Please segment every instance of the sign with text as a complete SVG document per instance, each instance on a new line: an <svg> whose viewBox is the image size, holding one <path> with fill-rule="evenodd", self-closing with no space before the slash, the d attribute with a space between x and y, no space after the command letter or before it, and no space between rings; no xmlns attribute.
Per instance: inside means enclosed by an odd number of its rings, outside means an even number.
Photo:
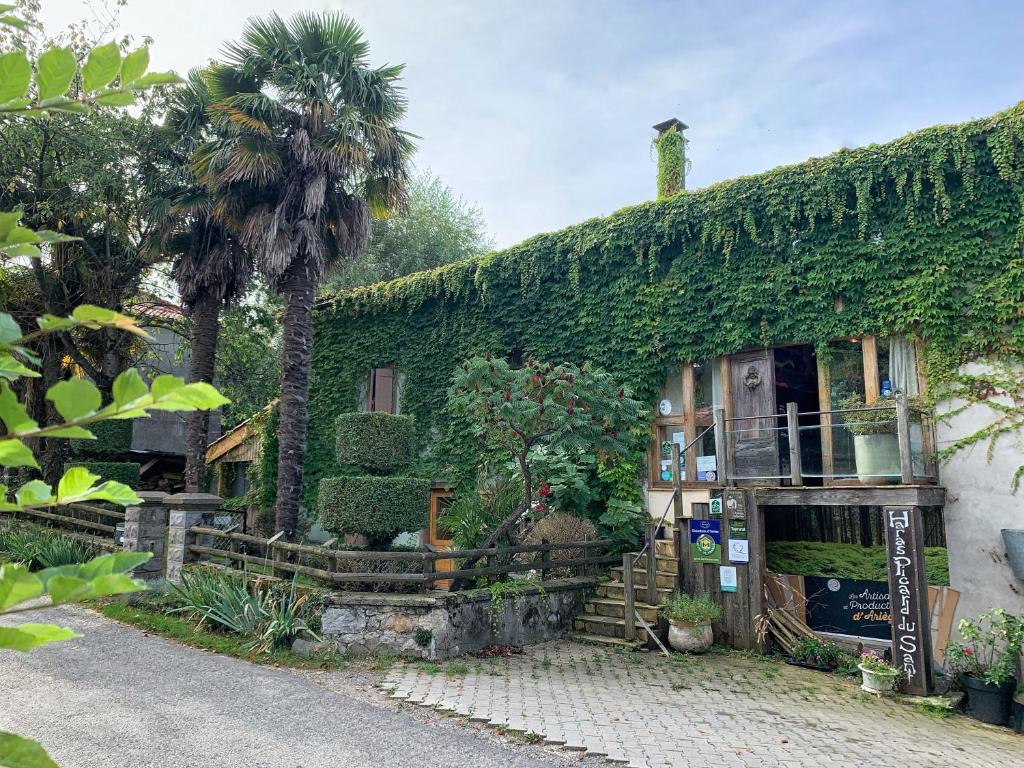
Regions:
<svg viewBox="0 0 1024 768"><path fill-rule="evenodd" d="M737 570L735 566L720 566L720 590L723 592L737 592L738 581L737 574Z"/></svg>
<svg viewBox="0 0 1024 768"><path fill-rule="evenodd" d="M727 488L723 490L723 497L725 509L727 516L732 519L746 519L746 510L745 493L743 490L732 488Z"/></svg>
<svg viewBox="0 0 1024 768"><path fill-rule="evenodd" d="M808 626L818 631L887 640L891 638L889 585L882 581L813 577L804 577L804 593L806 597L806 619Z"/></svg>
<svg viewBox="0 0 1024 768"><path fill-rule="evenodd" d="M883 507L892 614L891 629L893 663L902 671L905 691L923 696L931 693L933 686L931 662L931 638L927 602L927 588L924 573L924 554L921 512L920 507Z"/></svg>
<svg viewBox="0 0 1024 768"><path fill-rule="evenodd" d="M700 563L721 563L721 520L710 520L690 519L690 550L693 561Z"/></svg>

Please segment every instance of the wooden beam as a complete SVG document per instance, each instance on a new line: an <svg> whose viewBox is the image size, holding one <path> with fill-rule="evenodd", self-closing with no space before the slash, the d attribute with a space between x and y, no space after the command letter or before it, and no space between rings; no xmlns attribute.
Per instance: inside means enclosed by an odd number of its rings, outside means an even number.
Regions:
<svg viewBox="0 0 1024 768"><path fill-rule="evenodd" d="M891 485L887 486L857 486L825 488L819 487L772 487L756 488L755 493L757 503L762 506L817 505L824 506L871 506L894 505L941 506L945 503L945 489L939 486L927 485L912 485L902 486Z"/></svg>
<svg viewBox="0 0 1024 768"><path fill-rule="evenodd" d="M872 403L878 401L880 394L880 387L878 361L877 340L876 336L867 336L862 339L862 353L865 388L865 403Z"/></svg>
<svg viewBox="0 0 1024 768"><path fill-rule="evenodd" d="M820 426L823 484L828 486L833 484L834 462L832 432L832 415L828 413L831 409L831 393L830 374L827 366L823 364L820 357L817 357L819 411L823 412L819 416Z"/></svg>
<svg viewBox="0 0 1024 768"><path fill-rule="evenodd" d="M689 445L695 440L697 432L695 421L695 382L693 364L687 363L682 370L683 414L683 427L685 444ZM691 446L685 453L685 482L696 482L696 446Z"/></svg>

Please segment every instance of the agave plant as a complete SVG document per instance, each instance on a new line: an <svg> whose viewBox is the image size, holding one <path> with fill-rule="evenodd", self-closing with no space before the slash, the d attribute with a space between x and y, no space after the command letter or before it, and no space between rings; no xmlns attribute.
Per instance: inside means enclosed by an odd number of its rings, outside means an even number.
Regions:
<svg viewBox="0 0 1024 768"><path fill-rule="evenodd" d="M279 647L289 647L295 639L306 636L318 642L320 638L308 625L306 620L310 606L310 598L309 593L298 595L296 591L296 582L294 578L288 590L279 590L273 594L269 602L269 617L262 629L262 634L249 646L261 653Z"/></svg>

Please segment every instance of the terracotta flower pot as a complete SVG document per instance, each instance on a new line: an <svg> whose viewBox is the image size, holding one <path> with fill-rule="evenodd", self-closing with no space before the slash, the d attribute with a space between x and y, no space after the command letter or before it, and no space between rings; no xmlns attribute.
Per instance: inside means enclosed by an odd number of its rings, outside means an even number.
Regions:
<svg viewBox="0 0 1024 768"><path fill-rule="evenodd" d="M871 670L862 665L858 665L858 669L862 672L862 683L861 688L868 692L884 696L890 696L894 693L895 687L895 681L899 672L895 669L887 671L877 671Z"/></svg>
<svg viewBox="0 0 1024 768"><path fill-rule="evenodd" d="M696 624L674 621L669 621L669 628L668 639L671 647L679 652L698 654L705 653L713 644L713 631L710 623Z"/></svg>

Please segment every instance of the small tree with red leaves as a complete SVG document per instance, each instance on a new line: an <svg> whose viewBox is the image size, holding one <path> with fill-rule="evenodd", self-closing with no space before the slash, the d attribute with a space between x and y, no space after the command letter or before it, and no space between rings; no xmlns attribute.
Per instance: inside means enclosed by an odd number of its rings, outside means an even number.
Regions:
<svg viewBox="0 0 1024 768"><path fill-rule="evenodd" d="M523 488L522 501L489 534L481 546L486 549L495 546L531 508L534 500L534 476L530 464L530 449L542 446L574 452L591 452L605 454L628 454L632 433L645 428L646 408L605 371L586 364L580 367L568 363L554 364L530 361L518 369L489 354L467 360L458 370L449 393L448 408L463 422L477 425L476 437L487 456L510 459L519 467Z"/></svg>

